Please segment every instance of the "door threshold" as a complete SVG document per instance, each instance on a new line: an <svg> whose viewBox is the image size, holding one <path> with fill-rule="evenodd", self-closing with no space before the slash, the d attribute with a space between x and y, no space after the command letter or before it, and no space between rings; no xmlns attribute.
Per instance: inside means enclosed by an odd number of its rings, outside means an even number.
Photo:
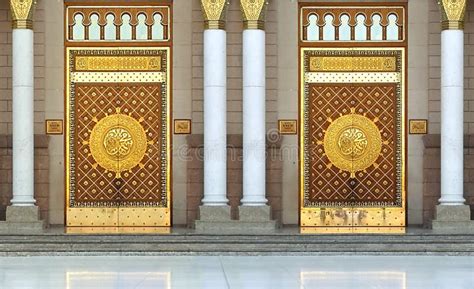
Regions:
<svg viewBox="0 0 474 289"><path fill-rule="evenodd" d="M171 234L171 227L65 227L65 233L68 234L86 234L84 235L91 234Z"/></svg>
<svg viewBox="0 0 474 289"><path fill-rule="evenodd" d="M300 227L300 234L406 234L406 227Z"/></svg>

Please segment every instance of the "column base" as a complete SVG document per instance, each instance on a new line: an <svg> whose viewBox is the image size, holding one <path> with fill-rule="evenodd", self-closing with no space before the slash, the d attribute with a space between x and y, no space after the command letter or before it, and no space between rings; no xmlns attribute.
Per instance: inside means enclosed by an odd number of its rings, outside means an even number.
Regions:
<svg viewBox="0 0 474 289"><path fill-rule="evenodd" d="M239 207L239 218L240 222L245 226L245 230L250 232L261 233L273 233L277 230L278 225L276 221L272 219L271 207L267 205L257 206L247 206L243 205Z"/></svg>
<svg viewBox="0 0 474 289"><path fill-rule="evenodd" d="M204 205L199 207L199 215L198 220L195 221L195 229L196 233L205 234L219 234L221 231L226 229L227 225L232 223L231 214L231 207L227 205L225 206L208 206Z"/></svg>
<svg viewBox="0 0 474 289"><path fill-rule="evenodd" d="M37 206L8 206L6 212L6 221L0 223L0 234L30 234L41 233L44 231L45 225L44 221L40 220L39 209Z"/></svg>
<svg viewBox="0 0 474 289"><path fill-rule="evenodd" d="M231 219L231 207L227 205L223 206L208 206L204 205L199 207L199 221L207 222L224 221L230 221Z"/></svg>
<svg viewBox="0 0 474 289"><path fill-rule="evenodd" d="M447 233L470 234L474 234L474 220L471 220L471 213L469 205L438 205L436 208L435 220L433 220L432 224L432 228L435 233Z"/></svg>
<svg viewBox="0 0 474 289"><path fill-rule="evenodd" d="M241 205L243 206L239 206L239 220L247 222L267 222L272 221L271 209L270 206L266 205L256 206L251 206Z"/></svg>
<svg viewBox="0 0 474 289"><path fill-rule="evenodd" d="M276 221L271 220L271 211L269 206L239 206L240 220L232 220L230 213L230 206L221 207L201 206L200 209L200 219L195 221L195 232L201 234L224 235L255 235L273 233L276 231L277 225Z"/></svg>

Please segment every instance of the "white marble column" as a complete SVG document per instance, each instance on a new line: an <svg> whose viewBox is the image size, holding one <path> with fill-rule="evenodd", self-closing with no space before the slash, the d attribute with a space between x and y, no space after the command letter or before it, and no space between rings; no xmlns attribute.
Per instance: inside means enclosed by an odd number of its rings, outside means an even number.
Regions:
<svg viewBox="0 0 474 289"><path fill-rule="evenodd" d="M224 231L230 231L228 224L232 223L231 216L231 209L228 204L227 193L227 122L226 118L227 96L227 56L225 23L226 9L229 0L200 0L205 23L203 52L204 56L204 173L204 197L199 208L199 216L195 223L195 230L199 233L220 233Z"/></svg>
<svg viewBox="0 0 474 289"><path fill-rule="evenodd" d="M465 201L463 197L464 188L463 187L464 183L463 179L464 171L463 165L464 151L463 134L464 118L463 120L464 109L463 105L464 99L464 89L463 85L464 77L464 31L460 29L450 30L443 30L441 34L441 142L441 197L439 201L441 205L464 205Z"/></svg>
<svg viewBox="0 0 474 289"><path fill-rule="evenodd" d="M244 225L247 232L254 231L267 233L276 231L276 221L272 220L271 208L267 205L266 192L266 69L266 48L265 16L268 0L240 0L244 26L243 37L243 151L243 193L242 204L239 208L239 221Z"/></svg>
<svg viewBox="0 0 474 289"><path fill-rule="evenodd" d="M12 16L13 20L12 47L12 69L13 73L12 80L13 92L12 96L13 126L13 140L12 144L13 150L13 199L11 200L12 206L35 206L34 191L34 48L34 38L32 17L34 8L34 2L26 0L21 3L16 0L11 0Z"/></svg>
<svg viewBox="0 0 474 289"><path fill-rule="evenodd" d="M464 109L463 105L464 99L464 35L463 31L464 25L464 18L467 0L440 0L439 3L442 17L441 48L441 196L432 225L434 231L446 233L474 233L474 221L471 221L471 213L470 206L465 204L464 194L464 182L463 178L464 172Z"/></svg>
<svg viewBox="0 0 474 289"><path fill-rule="evenodd" d="M226 92L227 87L226 42L226 31L222 29L206 29L204 32L204 198L202 201L204 206L226 206L228 202L226 194L227 179L226 177L227 171L226 158L227 160L226 143L227 132L226 127Z"/></svg>
<svg viewBox="0 0 474 289"><path fill-rule="evenodd" d="M265 116L266 112L265 105L266 96L265 33L264 29L245 29L243 32L243 193L242 206L265 206L268 202L265 196L266 190L266 120Z"/></svg>

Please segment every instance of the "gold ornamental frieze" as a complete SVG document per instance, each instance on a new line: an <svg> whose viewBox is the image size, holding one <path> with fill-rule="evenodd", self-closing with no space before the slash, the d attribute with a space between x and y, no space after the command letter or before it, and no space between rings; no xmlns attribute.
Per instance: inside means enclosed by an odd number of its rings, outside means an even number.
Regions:
<svg viewBox="0 0 474 289"><path fill-rule="evenodd" d="M240 4L243 17L244 25L244 29L259 29L264 30L265 18L266 14L266 10L269 3L268 0L240 0Z"/></svg>
<svg viewBox="0 0 474 289"><path fill-rule="evenodd" d="M13 29L33 29L33 20L34 12L36 4L36 0L10 0L10 6L12 17L12 25Z"/></svg>
<svg viewBox="0 0 474 289"><path fill-rule="evenodd" d="M140 71L140 73L132 72L113 72L96 71L92 72L72 72L70 76L71 81L75 83L146 83L148 82L163 83L167 81L167 76L165 72L152 72L154 71L146 72Z"/></svg>
<svg viewBox="0 0 474 289"><path fill-rule="evenodd" d="M161 70L162 66L162 61L161 56L77 56L75 59L75 71L157 71Z"/></svg>
<svg viewBox="0 0 474 289"><path fill-rule="evenodd" d="M364 116L352 113L354 114L344 115L333 121L332 121L325 134L323 143L325 152L330 162L328 165L333 165L344 171L350 172L351 178L355 177L355 173L364 170L373 165L377 166L376 161L380 155L382 150L382 139L380 131L374 121Z"/></svg>
<svg viewBox="0 0 474 289"><path fill-rule="evenodd" d="M467 4L467 0L439 0L438 4L439 4L441 10L442 24L442 30L460 30L464 29L464 21L466 8Z"/></svg>
<svg viewBox="0 0 474 289"><path fill-rule="evenodd" d="M90 139L87 143L90 148L90 152L92 156L97 163L93 166L97 169L97 165L108 171L112 171L116 174L116 178L120 178L122 172L130 170L139 165L147 151L148 143L146 133L141 123L143 119L136 120L135 118L121 113L118 107L115 114L107 116L100 120L94 119L96 123L91 132Z"/></svg>
<svg viewBox="0 0 474 289"><path fill-rule="evenodd" d="M328 56L315 56L309 58L309 71L312 72L397 72L397 60L395 56L379 57L356 57L334 56L336 57Z"/></svg>
<svg viewBox="0 0 474 289"><path fill-rule="evenodd" d="M227 7L230 1L226 0L201 0L201 7L203 15L205 22L205 29L225 29L226 17Z"/></svg>
<svg viewBox="0 0 474 289"><path fill-rule="evenodd" d="M395 83L400 82L401 78L401 74L397 72L309 72L305 74L304 79L306 83L348 83L346 82L355 83Z"/></svg>

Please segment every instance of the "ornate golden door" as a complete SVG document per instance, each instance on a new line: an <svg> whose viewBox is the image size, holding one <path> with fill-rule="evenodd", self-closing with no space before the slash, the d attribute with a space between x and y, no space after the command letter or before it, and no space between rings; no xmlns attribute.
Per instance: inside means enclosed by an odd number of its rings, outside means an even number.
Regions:
<svg viewBox="0 0 474 289"><path fill-rule="evenodd" d="M347 43L338 47L318 47L312 43L305 43L301 49L300 148L300 175L301 185L300 219L302 227L405 227L405 88L405 47L370 47L371 43L367 40L358 48L347 47ZM319 12L319 8L303 7L302 15L311 16L308 11ZM347 10L339 10L339 15L344 15ZM357 46L356 41L350 46Z"/></svg>
<svg viewBox="0 0 474 289"><path fill-rule="evenodd" d="M138 25L127 34L119 33L124 21L118 22L113 35L116 39L107 42L106 32L107 18L112 12L118 16L130 13L133 20L138 10L148 18L153 18L151 13L162 13L159 17L168 19L169 7L144 8L116 7L102 8L69 6L67 12L68 26L66 56L66 185L67 198L66 225L71 226L127 227L132 226L171 226L170 172L171 155L170 122L171 109L170 86L170 50L167 34L162 32L163 39L153 39L153 32L145 33L139 43L147 42L149 46L134 46L138 40ZM75 42L78 32L74 30L79 12L84 19L96 14L99 21L104 18L103 27L99 25L97 39L88 42L86 36ZM89 28L81 31L86 34L92 30L89 24Z"/></svg>

